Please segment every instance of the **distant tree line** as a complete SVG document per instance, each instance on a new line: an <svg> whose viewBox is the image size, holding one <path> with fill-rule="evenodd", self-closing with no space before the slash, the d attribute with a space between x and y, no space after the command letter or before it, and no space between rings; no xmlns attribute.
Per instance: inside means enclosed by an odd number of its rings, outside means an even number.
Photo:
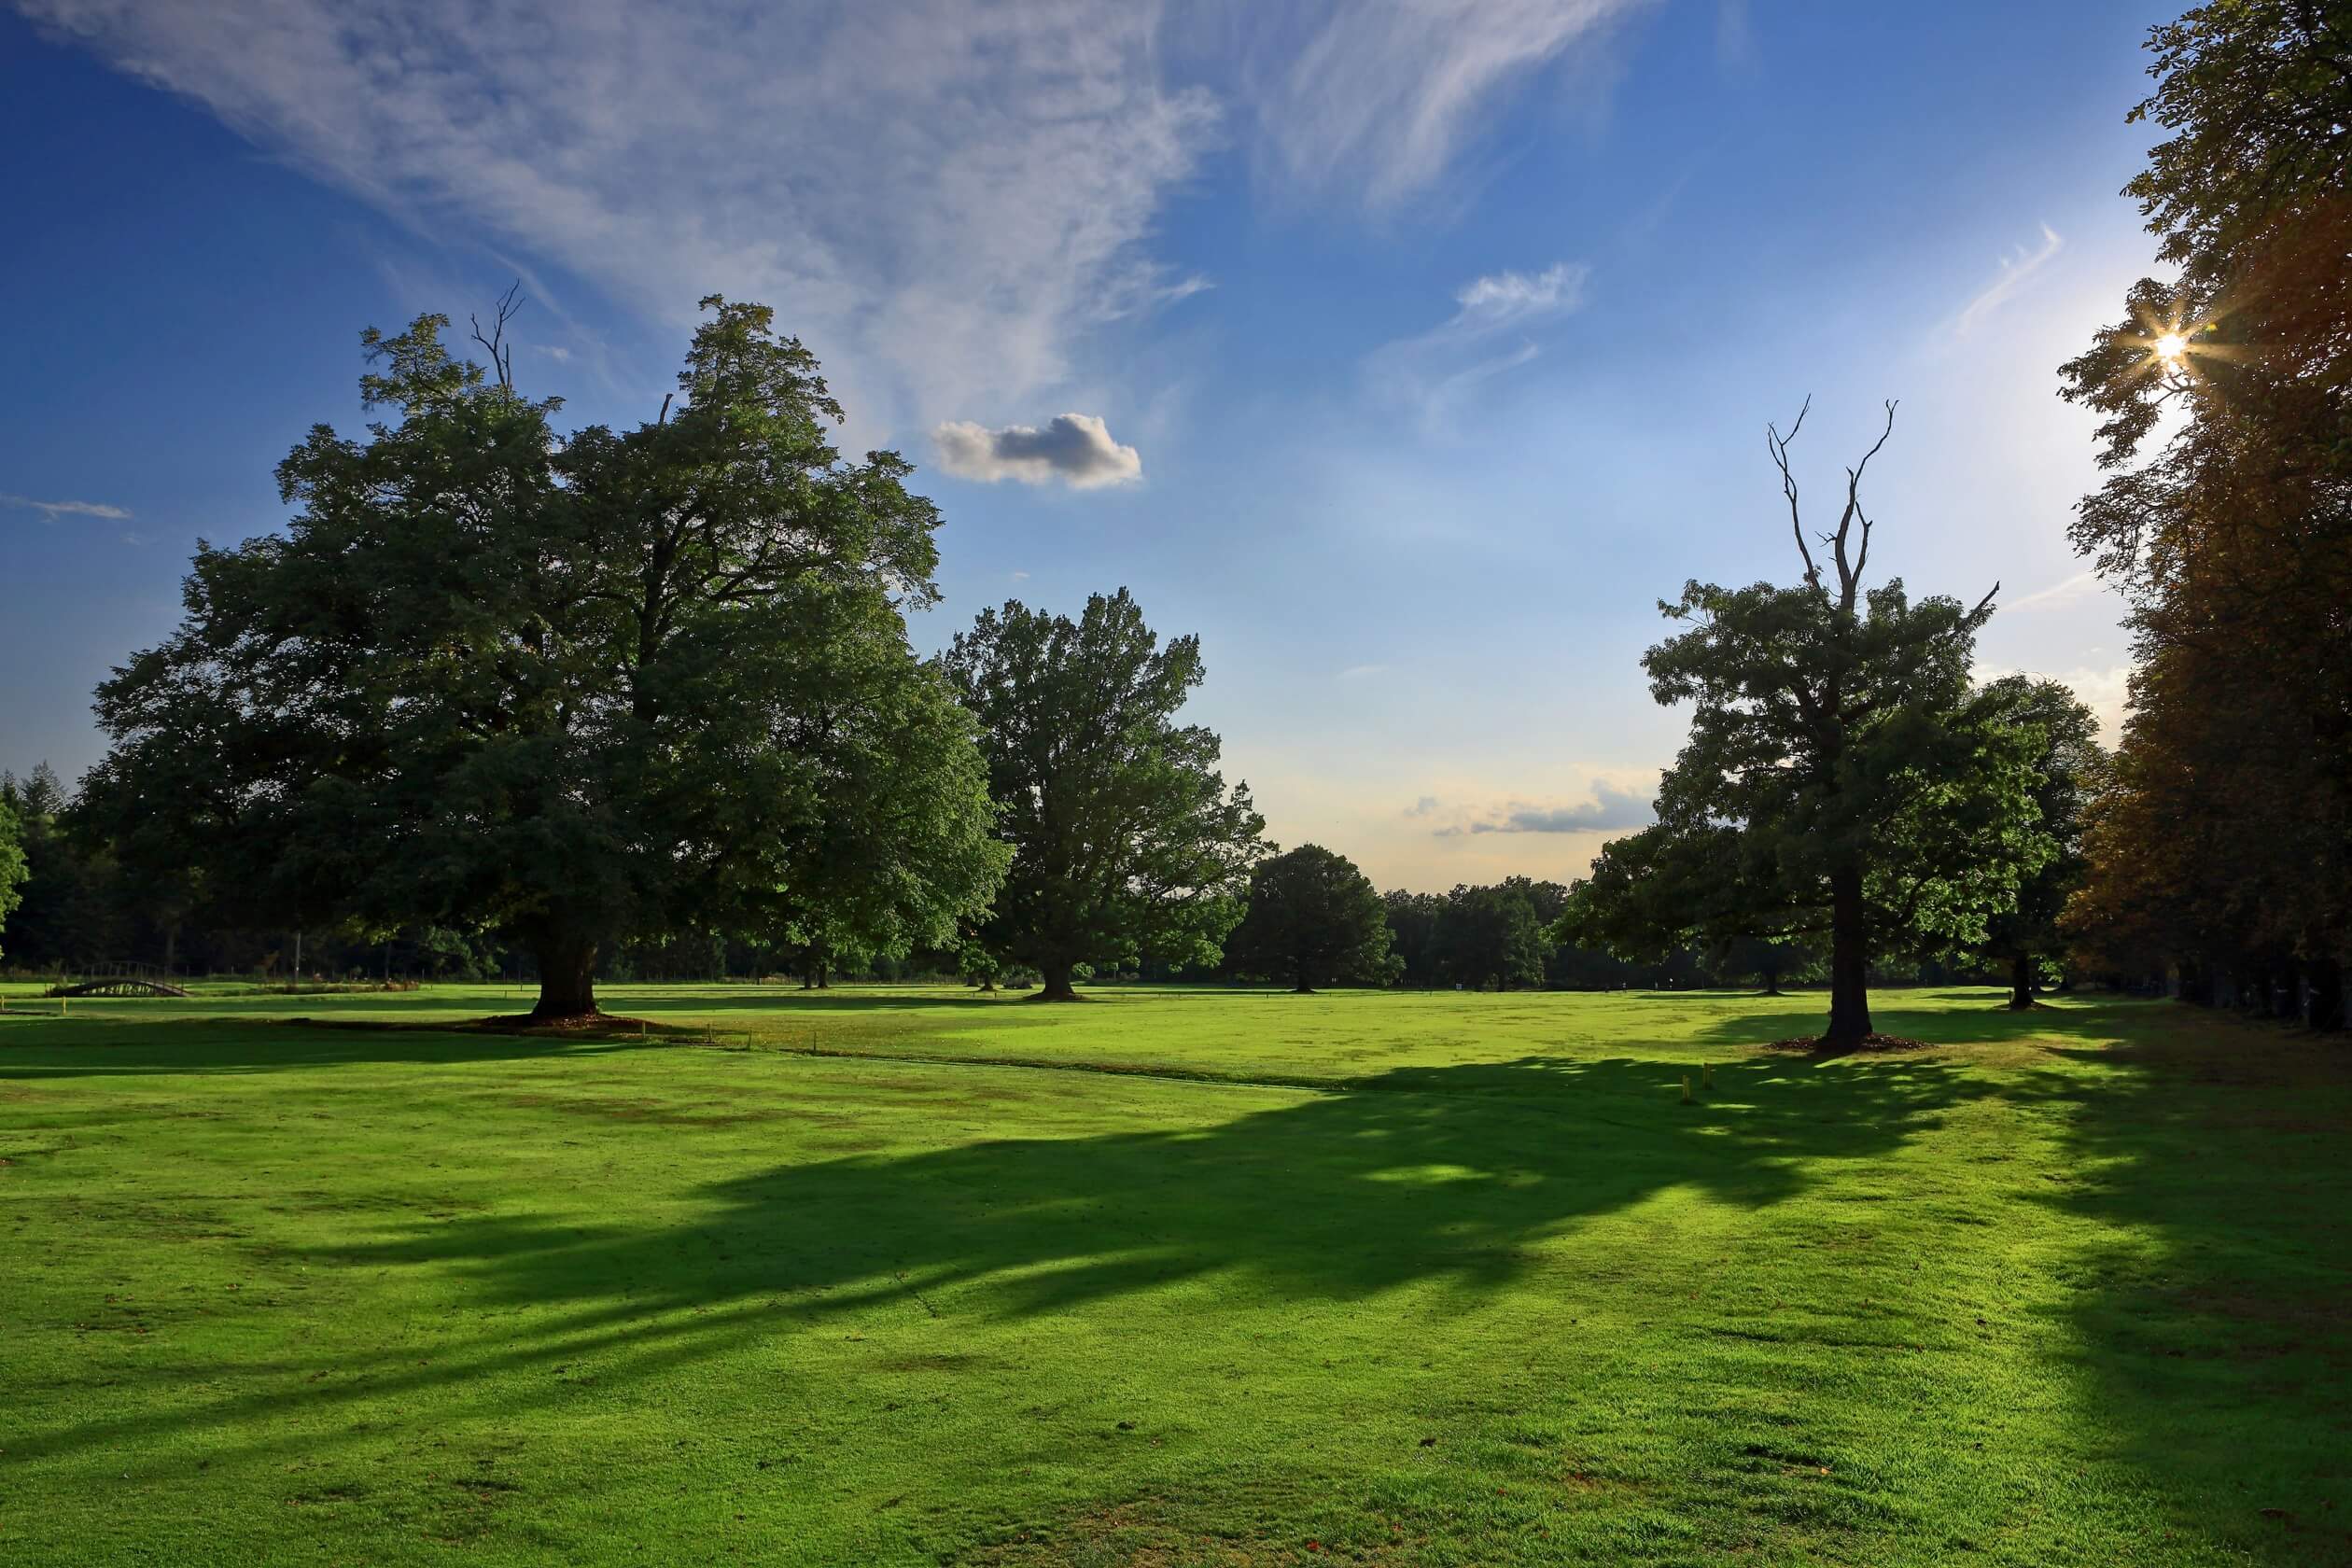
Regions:
<svg viewBox="0 0 2352 1568"><path fill-rule="evenodd" d="M1204 672L1197 637L1159 638L1127 591L1094 595L1075 619L1008 601L924 662L908 649L904 613L933 603L936 515L891 453L846 461L824 436L839 416L810 356L759 307L709 299L672 397L636 428L555 430L559 404L517 388L505 339L513 299L473 332L487 364L457 358L430 315L395 337L368 332L364 399L394 414L354 441L321 425L279 467L287 529L196 554L182 626L101 686L96 708L114 745L70 799L47 769L0 793L21 878L0 853L9 963L71 969L138 955L167 967L340 976L505 977L536 987L540 1022L594 1019L602 979L948 974L1071 1001L1089 977L1192 978L1496 989L1833 980L1832 1033L1857 1019L1870 967L1938 953L2044 952L2021 889L2064 857L2037 809L2062 697L2036 687L1967 687L1972 634L1990 609L1857 587L1871 526L1850 486L1828 588L1810 555L1799 588L1688 589L1673 613L1695 627L1651 655L1660 697L1700 700L1693 744L1661 796L1659 827L1612 847L1577 888L1528 879L1383 898L1346 858L1312 844L1277 853L1245 784L1222 778L1219 737L1180 714ZM1811 771L1780 790L1739 760L1794 755ZM1758 669L1832 721L1795 723Z"/></svg>
<svg viewBox="0 0 2352 1568"><path fill-rule="evenodd" d="M1237 925L1220 950L1073 965L1073 979L1253 983L1266 980L1307 990L1336 985L1474 990L1751 987L1764 991L1820 982L1827 971L1819 954L1801 946L1744 937L1638 961L1553 939L1571 892L1564 884L1521 876L1444 893L1380 892L1347 858L1311 843L1258 861ZM67 790L45 763L22 779L0 773L1 967L34 973L78 972L132 959L175 973L250 975L290 983L301 978L354 982L539 980L534 953L490 931L423 925L373 931L346 919L298 931L209 924L203 912L161 905L115 862L103 840L77 828ZM1042 977L1032 964L980 961L959 942L887 949L835 944L817 961L808 944L688 931L644 936L617 945L599 961L604 979L681 983L776 978L820 989L838 980L870 981L987 979L1028 987ZM1988 973L1988 964L1961 962L1887 969L1884 979L1937 981Z"/></svg>

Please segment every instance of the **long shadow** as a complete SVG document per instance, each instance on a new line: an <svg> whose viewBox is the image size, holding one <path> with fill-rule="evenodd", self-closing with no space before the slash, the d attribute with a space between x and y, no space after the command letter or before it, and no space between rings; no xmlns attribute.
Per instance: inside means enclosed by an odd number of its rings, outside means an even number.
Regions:
<svg viewBox="0 0 2352 1568"><path fill-rule="evenodd" d="M2046 1001L2022 1013L2008 1010L2005 988L1953 987L1933 989L1884 989L1872 993L1873 1026L1883 1034L1909 1038L1935 1047L2002 1043L2059 1037L2088 1041L2108 1041L2163 1015L2167 1002L2104 995L2070 997ZM1827 1017L1827 993L1793 991L1779 997L1750 996L1749 1005L1709 1022L1698 1034L1704 1041L1740 1046L1760 1046L1819 1035Z"/></svg>
<svg viewBox="0 0 2352 1568"><path fill-rule="evenodd" d="M2105 1226L2107 1241L2082 1264L2084 1285L2073 1312L2083 1377L2115 1454L2162 1482L2163 1504L2175 1530L2217 1537L2255 1561L2289 1564L2352 1563L2352 1052L2338 1039L2233 1019L2177 1004L2152 1003L2137 1015L2131 1042L2098 1050L2054 1046L2052 1056L2074 1071L2048 1077L2048 1091L2069 1102L2073 1180L2045 1201Z"/></svg>
<svg viewBox="0 0 2352 1568"><path fill-rule="evenodd" d="M988 1141L913 1154L862 1155L777 1166L694 1189L700 1209L683 1222L654 1225L501 1213L421 1219L338 1244L273 1254L314 1269L425 1270L450 1281L450 1296L497 1319L497 1331L437 1347L429 1368L406 1349L341 1365L349 1393L306 1392L304 1401L390 1397L491 1378L497 1386L441 1395L504 1411L560 1393L526 1392L494 1374L595 1353L607 1386L729 1352L748 1338L895 1300L942 1318L1023 1319L1211 1275L1251 1298L1356 1299L1416 1281L1441 1281L1475 1296L1503 1289L1536 1262L1535 1242L1674 1186L1691 1186L1749 1209L1775 1204L1819 1177L1818 1161L1871 1158L1901 1144L1986 1087L1948 1066L1903 1062L1864 1073L1772 1058L1719 1069L1713 1099L1681 1104L1677 1071L1654 1063L1529 1058L1507 1063L1401 1070L1340 1093L1294 1099L1210 1127ZM203 1432L271 1412L276 1394L265 1391L159 1414L21 1434L9 1446L15 1460L74 1452L130 1435Z"/></svg>
<svg viewBox="0 0 2352 1568"><path fill-rule="evenodd" d="M292 1069L369 1064L429 1064L521 1060L666 1048L662 1037L641 1040L625 1035L583 1039L469 1030L438 1030L426 1025L373 1029L301 1027L293 1019L257 1028L255 1020L210 1017L176 1019L24 1021L0 1026L0 1081L38 1081L93 1076L263 1073Z"/></svg>

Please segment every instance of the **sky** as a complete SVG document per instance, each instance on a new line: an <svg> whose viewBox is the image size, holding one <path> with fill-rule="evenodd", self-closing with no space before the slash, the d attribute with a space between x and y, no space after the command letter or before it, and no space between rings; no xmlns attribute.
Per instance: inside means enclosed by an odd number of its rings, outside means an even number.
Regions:
<svg viewBox="0 0 2352 1568"><path fill-rule="evenodd" d="M0 767L77 775L104 753L89 694L114 665L171 632L190 551L283 527L272 469L314 423L360 427L358 332L437 310L461 321L521 281L519 380L583 425L652 417L707 293L763 301L819 355L847 412L844 450L899 449L942 510L942 604L909 625L925 651L1006 597L1075 614L1090 593L1129 586L1162 634L1198 633L1209 675L1186 716L1217 729L1279 843L1323 842L1387 888L1581 875L1604 838L1640 825L1688 716L1653 704L1638 663L1685 581L1793 581L1796 554L1763 432L1813 402L1793 458L1815 517L1898 399L1895 436L1868 472L1875 569L1970 602L2001 583L1981 666L2065 679L2113 725L2129 667L2119 602L2068 549L2069 509L2094 483L2091 417L2058 401L2055 369L2112 318L2154 249L2121 189L2154 136L2123 118L2149 88L2140 41L2178 3L1825 0L922 0L776 4L754 0L0 0L0 147L10 217L0 273Z"/></svg>

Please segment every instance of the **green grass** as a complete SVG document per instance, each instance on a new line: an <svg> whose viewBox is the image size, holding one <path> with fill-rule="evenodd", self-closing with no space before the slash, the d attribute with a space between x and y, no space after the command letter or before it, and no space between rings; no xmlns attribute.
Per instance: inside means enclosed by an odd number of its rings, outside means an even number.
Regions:
<svg viewBox="0 0 2352 1568"><path fill-rule="evenodd" d="M23 1016L21 986L0 1018L0 1562L1707 1563L2343 1563L2352 1561L2352 1119L2345 1046L2158 1004L2067 1002L2018 1017L1986 991L1883 996L1879 1027L1933 1042L1925 1052L1823 1060L1762 1048L1818 1025L1820 998L1126 991L1057 1010L958 992L613 987L606 1004L659 1024L651 1038L557 1042L431 1028L510 1005L490 990L76 1003L66 1019ZM1711 1062L1715 1088L1683 1105L1679 1082Z"/></svg>

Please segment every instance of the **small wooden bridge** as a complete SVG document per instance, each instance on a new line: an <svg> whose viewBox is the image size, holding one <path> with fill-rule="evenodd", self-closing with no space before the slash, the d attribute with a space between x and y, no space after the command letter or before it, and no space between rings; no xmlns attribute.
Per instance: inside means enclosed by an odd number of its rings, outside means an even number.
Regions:
<svg viewBox="0 0 2352 1568"><path fill-rule="evenodd" d="M163 973L153 966L133 962L119 962L97 967L85 973L85 978L54 986L47 994L58 998L156 996L186 999L191 994L164 976Z"/></svg>
<svg viewBox="0 0 2352 1568"><path fill-rule="evenodd" d="M47 994L61 998L152 996L158 997L188 998L191 993L178 986L165 981L133 977L114 977L91 980L66 987L54 987Z"/></svg>

